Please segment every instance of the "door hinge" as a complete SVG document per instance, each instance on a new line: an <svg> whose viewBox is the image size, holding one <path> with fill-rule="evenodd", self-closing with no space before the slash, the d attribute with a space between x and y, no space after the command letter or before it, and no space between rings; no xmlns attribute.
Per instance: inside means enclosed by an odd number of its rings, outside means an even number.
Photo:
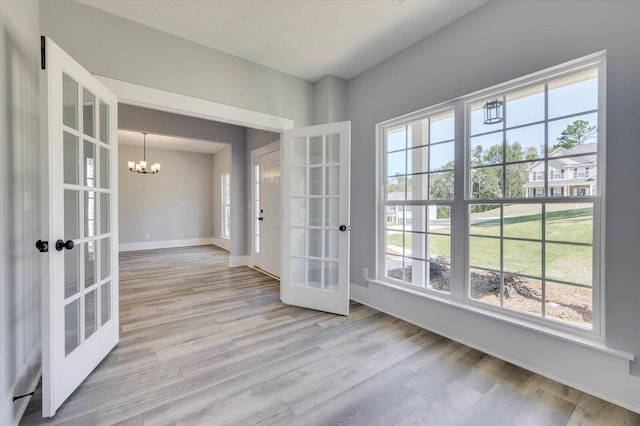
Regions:
<svg viewBox="0 0 640 426"><path fill-rule="evenodd" d="M41 69L44 70L46 69L46 40L45 36L41 36Z"/></svg>

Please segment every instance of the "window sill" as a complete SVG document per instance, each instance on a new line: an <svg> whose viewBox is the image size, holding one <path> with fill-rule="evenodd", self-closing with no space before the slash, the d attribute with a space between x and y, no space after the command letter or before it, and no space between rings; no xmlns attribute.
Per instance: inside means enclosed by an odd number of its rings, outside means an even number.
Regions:
<svg viewBox="0 0 640 426"><path fill-rule="evenodd" d="M448 295L425 291L378 280L366 280L371 285L382 286L407 293L430 300L475 313L481 315L516 326L550 336L610 355L630 361L635 360L635 355L630 353L610 348L606 346L602 338L594 336L589 336L559 329L550 325L541 324L518 317L476 305L476 304L456 299Z"/></svg>
<svg viewBox="0 0 640 426"><path fill-rule="evenodd" d="M230 240L230 237L226 236L219 236L218 238L226 240Z"/></svg>

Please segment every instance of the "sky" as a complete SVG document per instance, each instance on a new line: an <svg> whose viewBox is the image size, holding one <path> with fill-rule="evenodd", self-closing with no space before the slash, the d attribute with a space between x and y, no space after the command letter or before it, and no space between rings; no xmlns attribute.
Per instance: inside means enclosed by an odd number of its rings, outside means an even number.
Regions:
<svg viewBox="0 0 640 426"><path fill-rule="evenodd" d="M503 110L504 122L491 125L484 124L484 111L482 107L490 98L474 103L470 119L471 150L480 144L485 150L496 144L501 144L505 132L507 141L511 143L518 141L523 147L524 153L530 147L534 147L542 157L543 151L545 128L545 123L526 125L545 120L544 84L540 84L508 95ZM548 102L548 138L550 147L555 143L567 126L577 120L586 120L592 125L597 125L597 113L579 114L597 109L598 105L598 84L597 75L590 71L587 79L573 76L567 79L549 83ZM429 171L437 170L454 158L454 139L455 122L452 114L434 117L430 125L430 143L435 145L431 146ZM411 170L411 155L426 156L427 147L404 150L406 141L411 139L411 124L407 131L403 130L389 132L387 141L388 147L387 176L416 172ZM499 132L478 136L473 136L492 131ZM586 143L596 143L595 137ZM407 153L409 166L405 167ZM581 114L567 118L567 115ZM509 129L516 126L524 126L513 129ZM402 150L394 153L389 151Z"/></svg>

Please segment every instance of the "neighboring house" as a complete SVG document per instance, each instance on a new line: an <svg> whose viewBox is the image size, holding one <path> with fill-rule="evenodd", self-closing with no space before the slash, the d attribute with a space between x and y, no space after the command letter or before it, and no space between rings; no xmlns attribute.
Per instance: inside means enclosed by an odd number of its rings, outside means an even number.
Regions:
<svg viewBox="0 0 640 426"><path fill-rule="evenodd" d="M401 224L405 218L407 224L411 223L412 213L410 209L406 212L406 219L405 216L405 212L403 206L389 205L386 210L387 218L387 223L394 224ZM405 196L405 192L404 191L400 192L393 192L389 193L388 197L390 201L396 201L400 200L411 199L411 193L410 191L406 193L406 199Z"/></svg>
<svg viewBox="0 0 640 426"><path fill-rule="evenodd" d="M597 144L592 143L576 146L570 149L558 148L551 153L549 157L559 157L548 160L548 180L549 196L584 196L595 195L597 190L597 157L596 152ZM528 177L528 182L524 184L525 192L525 197L540 197L544 196L545 179L544 174L544 161L538 161L527 167Z"/></svg>

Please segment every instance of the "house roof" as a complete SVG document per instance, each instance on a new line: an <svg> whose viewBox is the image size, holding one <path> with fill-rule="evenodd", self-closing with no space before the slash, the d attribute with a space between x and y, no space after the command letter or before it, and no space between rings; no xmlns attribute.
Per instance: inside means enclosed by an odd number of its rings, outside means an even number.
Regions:
<svg viewBox="0 0 640 426"><path fill-rule="evenodd" d="M578 145L570 149L562 148L558 148L552 151L549 155L549 167L556 169L560 169L566 167L571 167L596 165L597 161L597 144L591 142L590 144ZM543 161L537 161L528 166L529 171L541 165Z"/></svg>
<svg viewBox="0 0 640 426"><path fill-rule="evenodd" d="M594 184L596 180L596 176L594 175L588 177L568 179L556 179L548 181L549 187L560 186L583 185L587 185ZM522 186L525 188L539 188L544 186L544 180L540 180L538 181L529 181Z"/></svg>

